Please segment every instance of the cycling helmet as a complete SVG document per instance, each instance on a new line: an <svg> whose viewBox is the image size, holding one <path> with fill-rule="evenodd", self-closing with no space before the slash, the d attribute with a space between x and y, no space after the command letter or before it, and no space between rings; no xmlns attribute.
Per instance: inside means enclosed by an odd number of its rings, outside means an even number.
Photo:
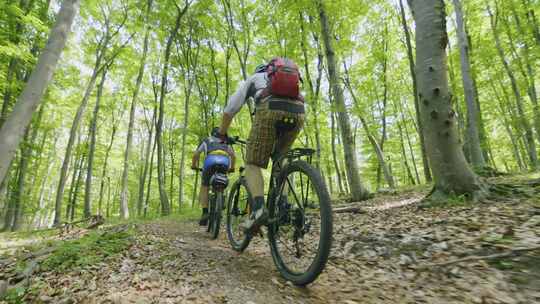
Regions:
<svg viewBox="0 0 540 304"><path fill-rule="evenodd" d="M255 69L254 73L259 73L266 72L267 66L266 64L262 64L258 65Z"/></svg>
<svg viewBox="0 0 540 304"><path fill-rule="evenodd" d="M211 135L215 137L219 137L220 133L219 132L219 127L214 127L211 132Z"/></svg>

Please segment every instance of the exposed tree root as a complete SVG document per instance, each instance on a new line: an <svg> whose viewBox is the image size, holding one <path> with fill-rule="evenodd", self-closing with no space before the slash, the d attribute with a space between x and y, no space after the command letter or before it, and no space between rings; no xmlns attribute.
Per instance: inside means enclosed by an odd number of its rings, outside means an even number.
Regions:
<svg viewBox="0 0 540 304"><path fill-rule="evenodd" d="M479 181L477 185L477 189L471 193L459 195L452 193L448 193L435 187L428 193L426 197L421 200L418 207L420 209L429 208L439 206L445 206L449 204L454 201L467 201L475 203L484 200L490 196L490 185L483 181Z"/></svg>

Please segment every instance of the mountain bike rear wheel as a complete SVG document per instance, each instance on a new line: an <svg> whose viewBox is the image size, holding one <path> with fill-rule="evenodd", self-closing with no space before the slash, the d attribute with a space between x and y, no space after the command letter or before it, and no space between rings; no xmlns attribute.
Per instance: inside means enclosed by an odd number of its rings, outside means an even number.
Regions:
<svg viewBox="0 0 540 304"><path fill-rule="evenodd" d="M277 182L277 186L270 198L268 206L271 220L268 229L268 235L272 256L275 264L282 276L296 285L306 285L314 281L324 269L330 253L332 238L332 213L329 194L326 186L319 172L304 160L296 160L283 168Z"/></svg>

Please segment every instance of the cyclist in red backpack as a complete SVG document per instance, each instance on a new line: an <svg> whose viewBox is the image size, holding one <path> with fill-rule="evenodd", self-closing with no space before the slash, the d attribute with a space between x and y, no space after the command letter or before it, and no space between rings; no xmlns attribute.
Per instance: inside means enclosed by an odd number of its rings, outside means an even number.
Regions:
<svg viewBox="0 0 540 304"><path fill-rule="evenodd" d="M227 138L227 132L234 117L249 98L253 98L255 102L255 111L246 151L246 165L245 174L248 187L253 196L250 218L243 225L246 230L256 229L267 223L268 213L264 206L264 182L262 170L267 168L270 157L274 158L287 152L294 142L304 124L304 102L299 90L301 79L298 67L292 60L278 57L273 59L266 65L259 65L251 76L242 83L238 89L229 99L223 115L222 122L218 135ZM279 155L271 155L274 150Z"/></svg>

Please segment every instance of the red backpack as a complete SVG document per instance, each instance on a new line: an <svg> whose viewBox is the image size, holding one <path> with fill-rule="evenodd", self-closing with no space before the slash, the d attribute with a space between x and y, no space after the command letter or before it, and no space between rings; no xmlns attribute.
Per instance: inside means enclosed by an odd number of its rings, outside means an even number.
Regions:
<svg viewBox="0 0 540 304"><path fill-rule="evenodd" d="M291 60L284 58L278 57L271 60L267 67L266 71L268 78L268 86L264 95L270 95L278 97L284 97L296 99L303 101L303 98L300 93L299 85L301 78L298 66Z"/></svg>

